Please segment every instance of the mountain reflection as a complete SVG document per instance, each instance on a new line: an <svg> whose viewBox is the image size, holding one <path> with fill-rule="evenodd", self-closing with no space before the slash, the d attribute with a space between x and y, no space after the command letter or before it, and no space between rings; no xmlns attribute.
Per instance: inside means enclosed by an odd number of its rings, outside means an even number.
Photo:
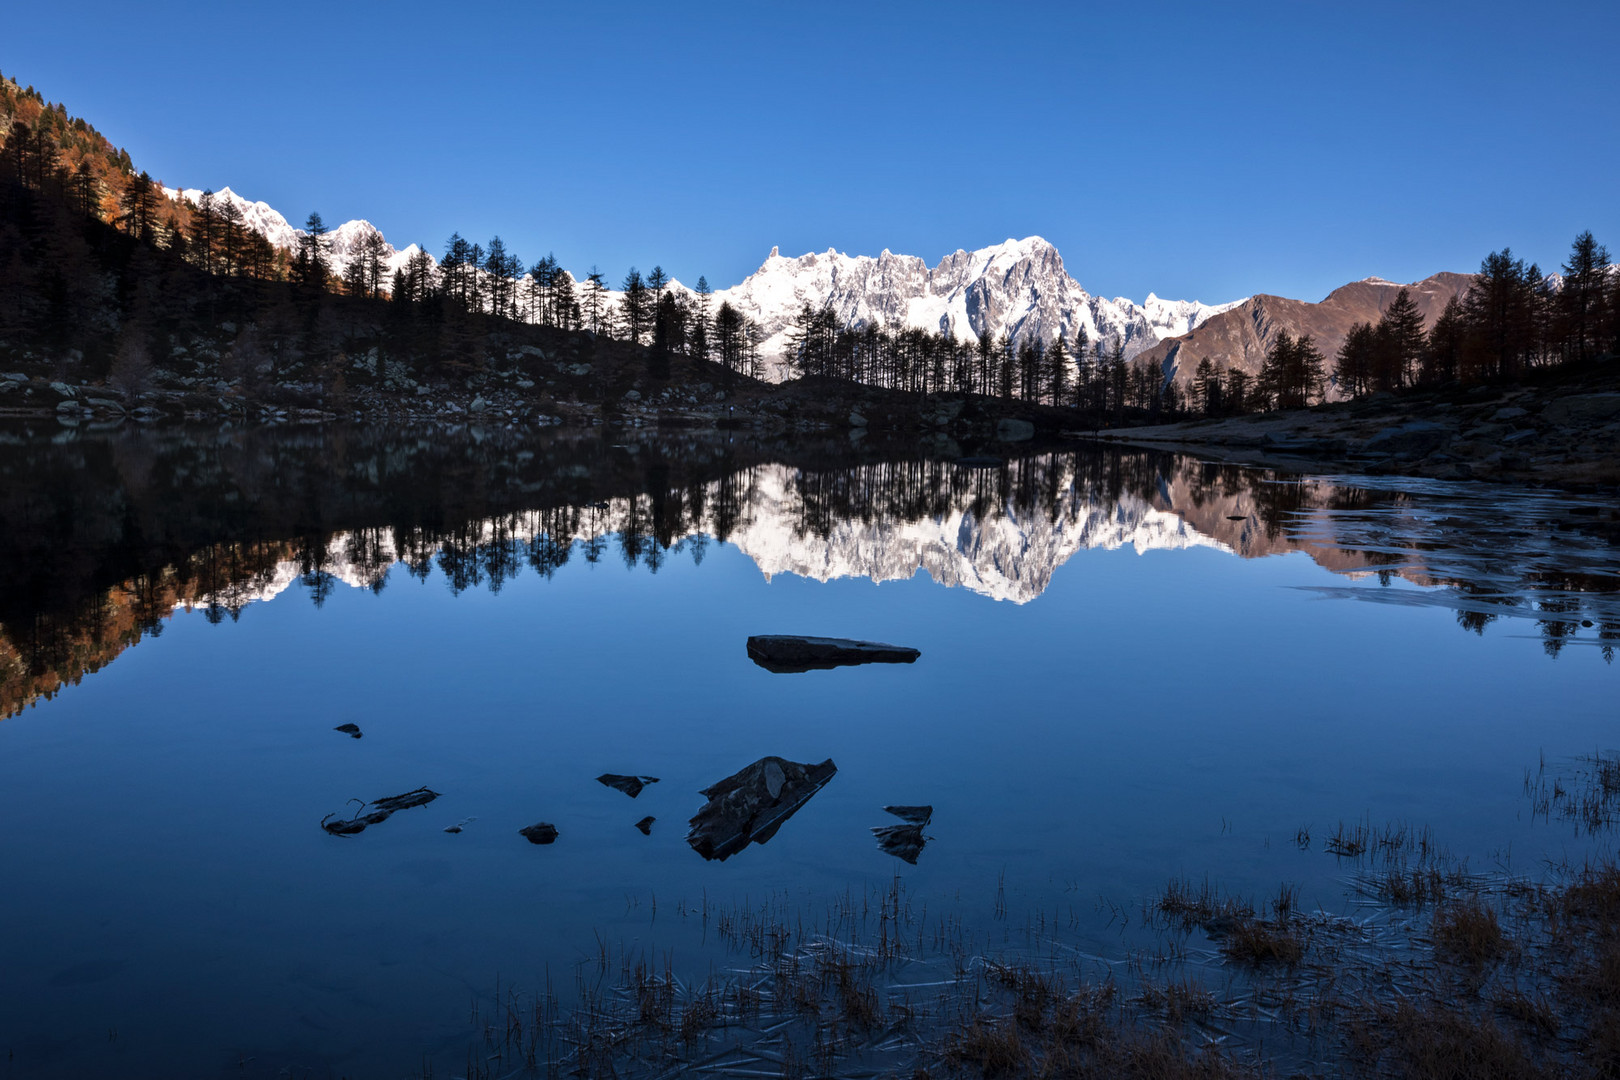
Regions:
<svg viewBox="0 0 1620 1080"><path fill-rule="evenodd" d="M731 543L768 575L899 580L925 570L934 582L1020 605L1039 598L1057 568L1082 549L1216 549L1249 558L1300 550L1348 582L1321 592L1380 602L1448 606L1463 628L1478 631L1500 618L1533 619L1550 655L1575 642L1595 643L1609 659L1620 636L1620 575L1614 560L1620 513L1599 500L1433 482L1299 478L1157 452L1080 448L973 467L830 439L787 446L710 435L614 444L590 435L521 436L512 432L386 433L327 429L136 432L59 441L0 432L0 715L7 716L100 668L183 609L220 622L299 584L319 606L340 586L383 591L393 573L443 577L453 591L490 590L530 572L548 579L572 561L612 561L656 574L672 557L702 562L712 542ZM1424 589L1380 588L1399 579Z"/></svg>

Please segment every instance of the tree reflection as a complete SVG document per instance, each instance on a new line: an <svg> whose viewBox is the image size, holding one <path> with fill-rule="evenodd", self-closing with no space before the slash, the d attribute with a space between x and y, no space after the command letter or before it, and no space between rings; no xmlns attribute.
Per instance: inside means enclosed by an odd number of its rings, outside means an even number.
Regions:
<svg viewBox="0 0 1620 1080"><path fill-rule="evenodd" d="M1547 656L1584 643L1611 662L1620 636L1612 524L1589 506L1578 513L1555 496L1515 495L1511 512L1488 488L1381 488L1372 483L1292 476L1161 453L1080 448L1008 459L950 460L845 447L822 458L696 437L614 448L593 437L497 441L321 431L211 433L198 439L148 433L59 444L36 440L0 445L0 652L0 714L7 715L93 672L145 636L157 636L174 611L200 609L211 624L238 620L249 603L301 582L318 608L342 586L383 592L396 565L422 583L438 574L453 593L482 588L496 594L530 567L541 581L553 579L579 555L594 567L612 547L626 567L656 573L683 552L701 567L712 541L735 544L768 571L903 577L924 568L938 580L1021 602L1037 597L1056 567L1083 547L1120 545L1217 546L1247 559L1297 550L1350 577L1369 573L1398 600L1421 594L1453 606L1457 626L1480 636L1503 619L1534 619Z"/></svg>

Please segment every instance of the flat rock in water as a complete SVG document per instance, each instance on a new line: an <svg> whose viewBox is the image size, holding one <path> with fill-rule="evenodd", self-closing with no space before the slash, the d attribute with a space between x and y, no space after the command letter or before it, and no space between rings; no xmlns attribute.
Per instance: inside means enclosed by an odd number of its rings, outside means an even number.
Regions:
<svg viewBox="0 0 1620 1080"><path fill-rule="evenodd" d="M606 773L597 778L598 782L604 785L620 791L634 798L638 796L646 785L659 782L659 778L650 776L636 776Z"/></svg>
<svg viewBox="0 0 1620 1080"><path fill-rule="evenodd" d="M709 800L691 820L687 842L703 859L723 861L750 844L770 841L782 825L836 774L836 766L830 759L815 765L793 762L777 757L765 757L700 792Z"/></svg>
<svg viewBox="0 0 1620 1080"><path fill-rule="evenodd" d="M360 728L355 723L347 723L337 726L332 730L347 734L356 739L362 738L362 733Z"/></svg>
<svg viewBox="0 0 1620 1080"><path fill-rule="evenodd" d="M910 805L887 805L882 808L885 812L900 818L907 823L924 826L930 823L933 809L931 805L914 806Z"/></svg>
<svg viewBox="0 0 1620 1080"><path fill-rule="evenodd" d="M330 834L338 836L350 836L358 834L368 827L380 823L399 811L426 805L439 797L439 793L423 787L400 795L385 797L361 806L361 811L348 818L341 818L334 814L327 815L321 822L322 828Z"/></svg>
<svg viewBox="0 0 1620 1080"><path fill-rule="evenodd" d="M912 663L921 655L918 649L876 642L837 638L784 635L760 635L747 638L747 654L757 664L775 673L793 673L871 663Z"/></svg>
<svg viewBox="0 0 1620 1080"><path fill-rule="evenodd" d="M644 835L650 835L651 829L656 819L649 815L635 823L635 827Z"/></svg>
<svg viewBox="0 0 1620 1080"><path fill-rule="evenodd" d="M541 822L520 830L520 835L524 836L531 844L542 845L553 844L559 835L558 831L552 824Z"/></svg>

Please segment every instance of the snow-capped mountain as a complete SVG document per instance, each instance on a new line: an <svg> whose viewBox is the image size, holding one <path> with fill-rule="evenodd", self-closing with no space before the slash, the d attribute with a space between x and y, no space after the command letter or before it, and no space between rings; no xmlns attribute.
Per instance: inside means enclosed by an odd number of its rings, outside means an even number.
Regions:
<svg viewBox="0 0 1620 1080"><path fill-rule="evenodd" d="M843 325L913 327L952 334L959 339L1007 335L1019 343L1033 336L1048 341L1061 334L1072 344L1082 330L1091 344L1123 342L1126 357L1132 357L1169 338L1183 335L1244 300L1218 305L1162 299L1150 293L1145 302L1091 295L1069 275L1055 246L1034 235L969 252L958 250L930 268L922 258L884 251L878 256L852 256L833 250L787 258L775 247L759 269L736 285L713 292L712 306L727 302L760 327L768 379L784 378L788 367L781 359L794 319L806 302L814 308L830 305ZM225 186L212 197L235 204L246 225L278 247L293 249L304 233L266 203L249 201ZM362 239L375 229L367 220L348 221L329 231L333 268L340 276ZM419 250L415 244L397 251L389 244L386 280ZM199 189L164 189L167 196L197 204L203 195ZM679 294L693 295L688 287L673 280L668 287ZM609 290L607 300L616 304L622 294Z"/></svg>
<svg viewBox="0 0 1620 1080"><path fill-rule="evenodd" d="M211 194L215 205L230 203L240 213L243 226L267 239L274 247L292 251L306 232L291 225L283 215L265 202L247 200L227 186ZM364 219L354 219L327 231L331 264L334 273L341 276L367 236L380 230ZM420 248L415 243L398 250L384 240L385 280L390 279L394 271L403 267ZM169 198L199 205L204 193L201 189L165 189L164 194Z"/></svg>
<svg viewBox="0 0 1620 1080"><path fill-rule="evenodd" d="M760 326L765 336L760 351L768 360L781 356L795 316L806 302L815 308L830 304L842 324L922 328L972 339L987 331L996 338L1005 333L1019 343L1030 336L1049 341L1062 333L1072 344L1082 329L1090 343L1122 341L1128 357L1190 330L1243 301L1213 306L1194 301L1166 301L1150 294L1146 303L1092 296L1069 275L1056 248L1039 236L1013 240L972 252L956 251L931 268L919 257L884 252L877 256L852 256L832 250L787 259L775 247L760 269L736 286L714 292L713 303L727 301Z"/></svg>

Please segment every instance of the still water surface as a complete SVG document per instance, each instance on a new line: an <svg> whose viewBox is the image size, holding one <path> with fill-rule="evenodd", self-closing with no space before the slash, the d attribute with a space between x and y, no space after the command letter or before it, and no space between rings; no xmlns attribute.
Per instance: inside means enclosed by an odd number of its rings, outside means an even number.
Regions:
<svg viewBox="0 0 1620 1080"><path fill-rule="evenodd" d="M655 952L695 975L722 961L696 910L778 897L809 909L900 875L913 899L991 928L1000 894L1014 923L1043 917L1067 944L1103 955L1130 945L1117 917L1180 875L1263 896L1293 881L1306 908L1354 906L1344 866L1294 837L1355 821L1420 823L1473 865L1534 873L1544 860L1586 857L1594 841L1528 813L1525 770L1615 747L1620 572L1612 502L1470 486L1270 475L1166 455L1075 450L966 467L830 446L786 448L702 437L634 442L435 432L408 437L328 432L126 433L55 440L16 430L0 446L0 532L7 550L0 639L0 878L0 1076L133 1075L396 1076L465 1059L471 1004L504 984L559 982L604 941ZM767 843L706 862L684 840L704 788L766 755L837 765L837 775ZM920 648L917 663L773 675L746 658L745 638L758 633L827 634ZM933 804L929 841L914 867L881 852L872 839L886 804ZM441 796L348 838L326 834L322 817L425 785ZM604 771L659 777L634 799L595 781ZM529 845L517 831L542 820L560 831L552 846Z"/></svg>

